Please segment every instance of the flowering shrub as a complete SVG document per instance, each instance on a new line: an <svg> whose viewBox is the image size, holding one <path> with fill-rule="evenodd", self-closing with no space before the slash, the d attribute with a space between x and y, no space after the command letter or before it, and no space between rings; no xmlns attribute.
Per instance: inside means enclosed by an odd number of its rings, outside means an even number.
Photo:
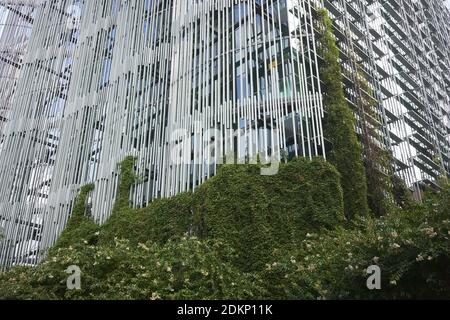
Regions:
<svg viewBox="0 0 450 320"><path fill-rule="evenodd" d="M363 217L344 223L343 218L342 190L339 185L339 176L329 164L317 159L313 161L298 160L283 166L278 176L262 177L254 166L224 167L217 177L212 179L193 194L183 194L171 199L157 201L144 209L135 210L128 207L128 191L134 180L126 178L111 218L104 226L98 226L84 214L86 197L92 186L84 187L74 206L74 211L65 231L44 262L36 267L17 267L0 275L0 299L269 299L391 298L448 298L450 294L450 186L437 193L429 192L423 204L410 205L405 209L397 209L383 218ZM382 290L371 291L366 287L367 267L375 264L381 267ZM67 290L67 267L77 265L81 271L81 290ZM127 161L125 173L132 174L133 161Z"/></svg>
<svg viewBox="0 0 450 320"><path fill-rule="evenodd" d="M50 258L36 268L15 268L6 274L0 275L0 294L1 298L28 299L243 299L262 295L261 280L255 275L241 273L227 262L233 254L232 250L224 244L219 242L202 241L193 237L184 237L180 239L168 241L164 246L152 243L133 245L127 240L116 239L113 244L94 246L88 244L56 250ZM65 271L71 265L78 265L82 271L81 278L81 290L67 291L66 282L68 275Z"/></svg>
<svg viewBox="0 0 450 320"><path fill-rule="evenodd" d="M385 217L377 218L362 217L352 223L347 227L339 227L332 231L306 234L298 249L290 255L283 254L278 260L267 265L263 278L271 278L272 285L268 286L271 297L280 298L387 299L450 298L450 271L448 267L450 260L450 187L446 187L440 194L430 194L423 205L417 205L407 210L398 210ZM366 270L371 265L377 265L381 268L382 289L371 291L366 286L367 275Z"/></svg>

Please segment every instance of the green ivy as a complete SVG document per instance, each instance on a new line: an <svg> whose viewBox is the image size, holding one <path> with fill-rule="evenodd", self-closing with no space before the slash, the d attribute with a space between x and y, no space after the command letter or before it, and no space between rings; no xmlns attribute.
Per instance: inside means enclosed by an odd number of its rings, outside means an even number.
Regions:
<svg viewBox="0 0 450 320"><path fill-rule="evenodd" d="M318 34L319 54L322 58L320 65L320 76L323 82L324 102L326 112L326 116L324 122L324 129L325 135L332 145L328 156L330 161L334 164L341 175L342 184L344 195L345 215L350 219L357 215L362 216L367 215L369 211L367 201L367 187L365 171L362 159L362 148L355 131L356 123L353 112L347 104L343 88L342 79L341 67L339 63L339 50L336 44L333 32L332 22L324 8L318 11L318 24L319 30Z"/></svg>
<svg viewBox="0 0 450 320"><path fill-rule="evenodd" d="M121 171L121 175L119 180L118 193L115 208L128 207L129 203L130 189L135 182L136 178L134 171L134 166L136 161L136 157L128 156L119 164Z"/></svg>
<svg viewBox="0 0 450 320"><path fill-rule="evenodd" d="M310 228L331 228L343 222L344 218L343 213L342 190L340 186L339 175L332 165L320 159L308 160L300 158L280 166L280 172L274 176L261 176L259 165L225 165L220 168L217 175L198 188L195 193L184 193L168 199L158 199L145 208L135 210L127 206L115 206L112 215L103 227L103 231L99 241L104 244L113 241L116 237L130 240L134 244L150 241L163 244L174 236L182 236L187 232L202 239L215 239L229 243L237 252L235 263L241 270L247 272L261 269L275 247L294 246L297 238ZM127 166L133 166L133 162L127 162ZM128 199L128 194L124 194L124 199ZM274 224L280 227L273 228Z"/></svg>
<svg viewBox="0 0 450 320"><path fill-rule="evenodd" d="M424 204L416 204L407 210L397 210L386 216L378 218L368 217L359 217L347 228L340 227L328 232L312 233L306 238L296 251L292 251L290 256L285 255L276 261L275 265L269 263L266 273L273 278L272 283L277 284L272 289L275 296L283 295L289 298L363 299L448 299L450 292L450 274L448 266L450 262L450 185L441 192L428 194ZM366 283L368 276L365 270L372 265L378 265L381 270L381 290L368 290Z"/></svg>
<svg viewBox="0 0 450 320"><path fill-rule="evenodd" d="M50 255L53 251L86 241L91 244L95 244L98 240L96 233L100 228L90 216L89 218L89 212L87 212L86 203L88 194L94 189L93 183L82 187L79 194L75 200L71 216L68 221L64 231L58 239L56 243L50 251Z"/></svg>
<svg viewBox="0 0 450 320"><path fill-rule="evenodd" d="M364 163L367 181L368 205L372 212L377 216L381 216L389 213L393 204L393 189L391 176L393 177L392 158L388 150L383 149L379 144L381 127L381 120L376 109L376 101L372 98L373 92L362 71L361 66L357 65L358 71L355 78L356 86L361 90L361 94L356 101L361 115L361 128L362 132L361 137L364 156Z"/></svg>
<svg viewBox="0 0 450 320"><path fill-rule="evenodd" d="M347 224L343 224L343 202L338 172L330 164L318 159L311 161L299 159L281 167L279 174L272 177L260 176L258 166L223 166L217 177L210 180L193 193L186 193L170 199L159 200L142 209L116 206L110 220L101 227L94 224L86 215L86 198L92 186L83 187L74 205L74 211L61 238L43 263L36 267L16 267L0 275L0 299L277 299L358 298L369 299L392 298L444 298L450 295L450 277L447 266L450 261L450 187L443 186L442 192L426 191L424 204L411 204L407 210L397 210L384 218L359 217ZM367 277L365 270L371 264L378 264L382 270L382 291L369 291L365 285ZM82 289L71 291L66 289L66 268L72 265L78 265L82 271ZM132 181L134 161L122 162L121 184L126 191L121 194L127 202Z"/></svg>

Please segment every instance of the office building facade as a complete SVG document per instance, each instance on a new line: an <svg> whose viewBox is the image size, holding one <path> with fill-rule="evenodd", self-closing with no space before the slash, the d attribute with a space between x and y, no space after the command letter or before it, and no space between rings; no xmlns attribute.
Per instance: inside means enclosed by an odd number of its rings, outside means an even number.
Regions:
<svg viewBox="0 0 450 320"><path fill-rule="evenodd" d="M0 158L0 223L6 236L0 245L0 265L36 264L55 241L67 222L79 187L88 183L96 183L89 198L91 213L100 224L109 217L115 199L119 172L117 164L128 155L136 156L136 173L139 178L131 193L131 203L137 207L145 206L155 198L172 196L183 191L193 190L216 172L217 164L224 161L251 162L258 158L267 163L299 157L326 157L327 139L323 133L324 110L319 65L316 10L325 6L333 20L337 42L340 48L346 94L358 121L357 132L361 135L369 117L360 107L361 96L369 96L376 102L377 142L380 147L391 152L395 160L393 170L413 190L420 190L421 183L433 184L438 176L449 170L450 49L450 15L441 1L389 0L385 1L359 0L315 1L305 0L256 0L252 1L210 0L108 0L94 1L72 0L41 2L35 10L31 36L3 131ZM363 92L354 74L363 74L371 90Z"/></svg>

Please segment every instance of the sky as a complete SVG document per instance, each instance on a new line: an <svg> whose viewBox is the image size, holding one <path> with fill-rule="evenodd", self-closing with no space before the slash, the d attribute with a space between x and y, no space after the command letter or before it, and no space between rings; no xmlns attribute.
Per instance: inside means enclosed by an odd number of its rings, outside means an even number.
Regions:
<svg viewBox="0 0 450 320"><path fill-rule="evenodd" d="M450 8L450 0L446 0L444 1L448 8Z"/></svg>

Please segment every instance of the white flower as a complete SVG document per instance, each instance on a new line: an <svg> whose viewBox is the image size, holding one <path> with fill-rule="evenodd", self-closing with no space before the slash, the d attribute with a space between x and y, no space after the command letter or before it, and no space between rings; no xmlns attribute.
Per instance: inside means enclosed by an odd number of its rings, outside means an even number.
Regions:
<svg viewBox="0 0 450 320"><path fill-rule="evenodd" d="M435 237L437 234L438 233L434 231L434 228L430 227L428 228L426 228L422 229L423 232L431 238Z"/></svg>
<svg viewBox="0 0 450 320"><path fill-rule="evenodd" d="M416 261L419 262L424 260L423 256L420 254L416 257Z"/></svg>
<svg viewBox="0 0 450 320"><path fill-rule="evenodd" d="M167 270L166 268L167 272L172 272L172 268L169 266L168 268L167 266Z"/></svg>
<svg viewBox="0 0 450 320"><path fill-rule="evenodd" d="M207 276L210 274L206 271L205 270L201 270L202 275L206 277Z"/></svg>
<svg viewBox="0 0 450 320"><path fill-rule="evenodd" d="M397 285L397 282L394 280L393 280L389 282L391 283L389 284L393 285Z"/></svg>
<svg viewBox="0 0 450 320"><path fill-rule="evenodd" d="M151 298L151 300L157 300L161 299L161 298L158 293L153 292Z"/></svg>
<svg viewBox="0 0 450 320"><path fill-rule="evenodd" d="M377 264L378 264L380 258L376 256L373 258L373 262Z"/></svg>
<svg viewBox="0 0 450 320"><path fill-rule="evenodd" d="M145 251L149 251L149 249L145 244L141 243L139 243L138 246L139 247L145 250Z"/></svg>
<svg viewBox="0 0 450 320"><path fill-rule="evenodd" d="M395 249L401 248L400 247L400 245L396 243L394 243L390 246Z"/></svg>

